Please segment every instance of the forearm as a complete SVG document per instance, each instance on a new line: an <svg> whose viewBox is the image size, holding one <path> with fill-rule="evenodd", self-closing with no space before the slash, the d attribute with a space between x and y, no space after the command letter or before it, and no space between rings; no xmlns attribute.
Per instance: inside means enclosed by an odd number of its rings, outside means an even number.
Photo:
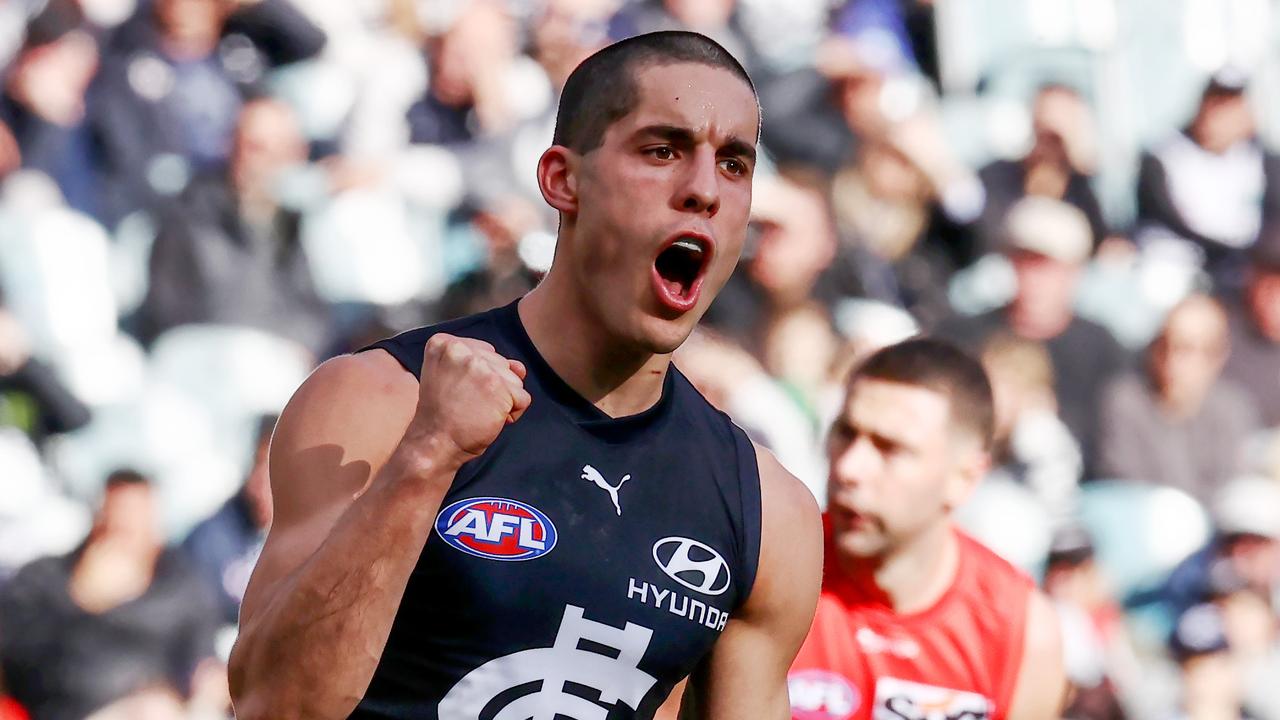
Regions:
<svg viewBox="0 0 1280 720"><path fill-rule="evenodd" d="M457 467L405 449L401 446L378 474L367 491L348 507L320 547L295 573L283 580L267 603L244 626L231 662L232 686L240 718L347 717L366 690L384 648L409 577Z"/></svg>

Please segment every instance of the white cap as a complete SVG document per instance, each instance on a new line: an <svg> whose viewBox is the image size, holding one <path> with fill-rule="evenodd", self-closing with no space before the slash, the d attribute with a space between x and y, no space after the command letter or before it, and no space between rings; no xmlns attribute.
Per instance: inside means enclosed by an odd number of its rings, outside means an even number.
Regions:
<svg viewBox="0 0 1280 720"><path fill-rule="evenodd" d="M1244 476L1230 481L1217 494L1213 508L1213 515L1219 532L1230 534L1248 534L1280 540L1280 482L1261 476Z"/></svg>
<svg viewBox="0 0 1280 720"><path fill-rule="evenodd" d="M1082 211L1070 204L1044 197L1028 196L1018 201L1007 213L1004 226L1007 247L1036 253L1065 263L1076 264L1082 263L1089 257L1092 247L1092 232L1087 218Z"/></svg>

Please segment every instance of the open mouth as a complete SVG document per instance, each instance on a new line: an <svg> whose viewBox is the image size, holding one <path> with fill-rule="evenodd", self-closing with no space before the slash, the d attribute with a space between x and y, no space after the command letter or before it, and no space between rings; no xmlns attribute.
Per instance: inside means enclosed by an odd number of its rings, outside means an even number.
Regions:
<svg viewBox="0 0 1280 720"><path fill-rule="evenodd" d="M660 298L674 309L684 311L696 304L704 272L708 265L712 252L711 243L705 238L689 235L683 235L678 237L660 252L654 263L654 271Z"/></svg>

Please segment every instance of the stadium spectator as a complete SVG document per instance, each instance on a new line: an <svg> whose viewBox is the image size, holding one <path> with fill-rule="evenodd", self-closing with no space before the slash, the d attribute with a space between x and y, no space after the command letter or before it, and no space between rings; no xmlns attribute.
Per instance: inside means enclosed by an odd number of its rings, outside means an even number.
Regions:
<svg viewBox="0 0 1280 720"><path fill-rule="evenodd" d="M736 13L738 0L642 0L624 5L610 21L610 35L616 38L663 30L686 30L698 32L712 38L724 47L754 75L759 62L749 39L741 27Z"/></svg>
<svg viewBox="0 0 1280 720"><path fill-rule="evenodd" d="M72 431L85 425L90 420L90 411L61 381L51 367L32 356L29 341L21 325L4 307L0 305L0 427L15 427L29 436L39 447L52 435Z"/></svg>
<svg viewBox="0 0 1280 720"><path fill-rule="evenodd" d="M1068 524L1054 533L1044 571L1043 588L1055 605L1063 628L1065 666L1073 691L1062 717L1074 720L1121 720L1126 717L1124 698L1138 671L1137 660L1124 621L1123 609L1108 587L1096 557L1096 550L1090 534L1081 527Z"/></svg>
<svg viewBox="0 0 1280 720"><path fill-rule="evenodd" d="M477 209L472 222L485 241L486 256L481 266L458 277L447 287L431 315L439 321L455 318L502 306L522 296L536 285L542 274L521 256L520 247L522 239L537 231L544 231L539 211L521 197L509 194L489 207Z"/></svg>
<svg viewBox="0 0 1280 720"><path fill-rule="evenodd" d="M548 0L534 21L532 31L532 55L542 67L555 88L562 88L572 70L585 58L608 42L609 15L615 3L610 0Z"/></svg>
<svg viewBox="0 0 1280 720"><path fill-rule="evenodd" d="M1250 397L1237 385L1220 379L1229 344L1226 314L1218 302L1205 295L1191 295L1172 309L1148 351L1146 375L1131 374L1118 378L1103 395L1099 467L1104 476L1156 483L1179 488L1207 504L1228 479L1242 470L1243 444L1258 425L1257 412Z"/></svg>
<svg viewBox="0 0 1280 720"><path fill-rule="evenodd" d="M1192 606L1221 594L1223 586L1238 585L1269 599L1280 584L1280 486L1268 478L1243 477L1231 481L1218 494L1212 506L1215 534L1207 545L1180 563L1170 574L1159 591L1159 599L1175 614L1183 612Z"/></svg>
<svg viewBox="0 0 1280 720"><path fill-rule="evenodd" d="M1077 91L1065 85L1049 84L1040 88L1033 102L1031 113L1033 144L1026 156L1016 160L996 160L979 171L986 197L978 227L985 251L997 251L1003 222L1010 208L1021 198L1028 195L1044 196L1065 202L1078 208L1088 218L1095 248L1107 233L1099 202L1090 185L1096 162L1096 143L1093 137L1093 120L1088 107Z"/></svg>
<svg viewBox="0 0 1280 720"><path fill-rule="evenodd" d="M90 136L84 122L86 110L86 92L98 66L98 44L87 25L79 5L73 0L56 0L47 5L28 25L25 43L8 74L0 100L0 123L8 126L21 150L22 167L42 172L56 183L70 207L91 214L96 212L96 172Z"/></svg>
<svg viewBox="0 0 1280 720"><path fill-rule="evenodd" d="M1244 720L1251 717L1244 708L1244 690L1240 670L1232 653L1221 609L1211 604L1201 604L1189 609L1179 617L1169 643L1171 652L1180 667L1182 688L1182 709L1176 718L1190 720L1217 718L1229 720Z"/></svg>
<svg viewBox="0 0 1280 720"><path fill-rule="evenodd" d="M463 5L445 28L427 39L426 50L430 79L426 93L409 110L410 142L417 144L460 145L501 134L518 122L542 111L550 100L546 92L529 94L528 71L531 64L519 56L519 29L510 13L502 4L493 0L477 0Z"/></svg>
<svg viewBox="0 0 1280 720"><path fill-rule="evenodd" d="M264 416L259 422L250 468L239 492L225 503L216 513L197 524L183 542L183 548L218 599L223 623L233 625L237 622L240 603L272 518L271 490L268 472L268 450L276 416Z"/></svg>
<svg viewBox="0 0 1280 720"><path fill-rule="evenodd" d="M1266 149L1258 139L1256 121L1245 94L1247 79L1236 70L1226 68L1213 76L1204 89L1196 113L1188 125L1154 147L1142 157L1137 188L1138 221L1142 231L1139 237L1170 236L1192 243L1202 252L1204 265L1217 284L1225 288L1239 287L1245 252L1257 239L1263 215L1262 199L1267 186L1280 182L1280 159Z"/></svg>
<svg viewBox="0 0 1280 720"><path fill-rule="evenodd" d="M99 150L103 174L100 218L110 226L136 209L154 210L160 199L179 194L193 177L222 167L228 159L244 92L260 81L265 67L313 57L324 46L324 35L285 0L249 0L243 3L220 0L158 0L150 4L140 4L139 14L119 30L103 58L101 70L90 92L89 118Z"/></svg>
<svg viewBox="0 0 1280 720"><path fill-rule="evenodd" d="M150 259L150 284L138 318L142 337L149 342L168 329L187 323L218 323L254 326L288 337L319 353L330 339L330 312L315 291L300 239L301 212L283 204L278 194L283 174L306 159L306 146L291 108L279 101L263 99L247 104L240 117L228 170L198 177L180 199L164 209Z"/></svg>
<svg viewBox="0 0 1280 720"><path fill-rule="evenodd" d="M1280 428L1280 379L1276 369L1280 367L1280 223L1270 227L1251 251L1251 261L1243 291L1239 297L1228 301L1227 307L1231 328L1231 350L1224 372L1226 377L1240 384L1256 402L1265 427Z"/></svg>
<svg viewBox="0 0 1280 720"><path fill-rule="evenodd" d="M81 718L133 692L161 682L188 692L199 663L212 657L217 611L209 594L180 551L165 547L159 534L158 506L149 479L133 471L117 471L107 479L100 510L84 544L69 555L38 560L21 569L0 591L0 661L8 691L37 718L64 719Z"/></svg>
<svg viewBox="0 0 1280 720"><path fill-rule="evenodd" d="M1013 300L1002 308L972 317L954 317L940 324L935 332L978 352L987 339L999 331L1044 344L1053 362L1055 393L1060 416L1082 448L1086 478L1096 466L1095 447L1099 407L1103 389L1127 362L1126 354L1107 329L1075 314L1074 303L1078 280L1091 249L1091 233L1086 216L1070 205L1043 197L1027 197L1013 206L1005 223L1005 248L1018 282Z"/></svg>
<svg viewBox="0 0 1280 720"><path fill-rule="evenodd" d="M836 252L836 238L828 204L820 193L784 178L757 179L753 195L752 220L755 233L740 265L707 314L705 322L763 359L767 329L771 324L815 299L828 307L845 292L837 278L825 274Z"/></svg>
<svg viewBox="0 0 1280 720"><path fill-rule="evenodd" d="M1057 414L1057 402L1054 392L1054 373L1052 361L1046 349L1040 343L998 332L985 343L980 358L991 382L995 409L995 434L993 444L991 477L1011 480L1033 492L1051 518L1059 525L1071 517L1075 509L1075 498L1083 468L1079 446Z"/></svg>

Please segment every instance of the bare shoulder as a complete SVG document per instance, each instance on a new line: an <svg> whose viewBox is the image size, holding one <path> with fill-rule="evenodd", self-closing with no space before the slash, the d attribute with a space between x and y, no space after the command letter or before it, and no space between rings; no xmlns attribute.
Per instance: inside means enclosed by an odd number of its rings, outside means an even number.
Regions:
<svg viewBox="0 0 1280 720"><path fill-rule="evenodd" d="M272 438L268 460L273 510L272 524L242 602L241 624L252 618L270 597L272 588L295 570L320 546L338 519L366 487L397 446L417 406L417 380L384 351L373 351L333 358L320 365L295 392L282 413Z"/></svg>
<svg viewBox="0 0 1280 720"><path fill-rule="evenodd" d="M818 505L810 490L782 466L768 449L755 446L760 480L762 513L760 558L755 585L748 606L767 607L780 603L802 608L815 603L820 583L822 560L822 525ZM811 611L800 632L807 632Z"/></svg>
<svg viewBox="0 0 1280 720"><path fill-rule="evenodd" d="M797 541L816 540L820 549L821 541L821 515L815 498L807 486L783 467L769 450L755 444L755 449L760 479L763 521L766 526L771 526L775 529L799 534Z"/></svg>
<svg viewBox="0 0 1280 720"><path fill-rule="evenodd" d="M282 413L271 446L270 471L277 514L284 513L286 522L293 512L304 515L314 508L311 501L321 502L332 493L357 494L391 453L417 408L417 380L386 352L371 351L335 357L320 365L297 390Z"/></svg>

